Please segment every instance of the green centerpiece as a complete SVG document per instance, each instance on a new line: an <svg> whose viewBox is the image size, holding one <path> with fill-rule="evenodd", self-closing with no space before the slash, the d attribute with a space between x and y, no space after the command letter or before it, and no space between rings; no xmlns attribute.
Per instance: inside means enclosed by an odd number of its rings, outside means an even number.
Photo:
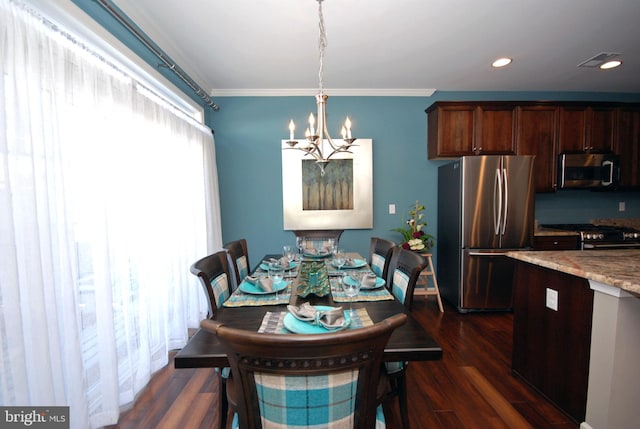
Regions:
<svg viewBox="0 0 640 429"><path fill-rule="evenodd" d="M330 285L327 267L324 261L303 261L301 264L298 280L297 291L298 296L306 297L311 294L320 297L324 297L330 293Z"/></svg>

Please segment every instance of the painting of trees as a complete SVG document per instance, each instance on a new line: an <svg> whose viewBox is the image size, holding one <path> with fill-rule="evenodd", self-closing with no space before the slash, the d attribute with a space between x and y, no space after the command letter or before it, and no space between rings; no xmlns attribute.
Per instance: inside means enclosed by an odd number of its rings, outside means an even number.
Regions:
<svg viewBox="0 0 640 429"><path fill-rule="evenodd" d="M302 160L302 196L303 210L352 210L354 207L354 199L353 192L354 188L353 171L353 159L333 159L326 166L324 175L321 174L321 170L316 164L314 160Z"/></svg>

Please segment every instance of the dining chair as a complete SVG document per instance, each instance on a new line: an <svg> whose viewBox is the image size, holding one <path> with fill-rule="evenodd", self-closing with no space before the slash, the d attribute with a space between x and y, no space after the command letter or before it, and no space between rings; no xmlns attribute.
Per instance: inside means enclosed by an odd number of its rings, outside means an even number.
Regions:
<svg viewBox="0 0 640 429"><path fill-rule="evenodd" d="M250 267L248 251L246 239L239 239L237 240L226 243L223 247L228 251L233 268L235 281L232 285L232 290L235 290L250 272Z"/></svg>
<svg viewBox="0 0 640 429"><path fill-rule="evenodd" d="M307 249L311 249L328 248L331 241L332 241L337 249L339 242L343 230L293 230L294 236L303 238L305 247Z"/></svg>
<svg viewBox="0 0 640 429"><path fill-rule="evenodd" d="M391 260L389 264L386 282L394 298L403 303L408 310L411 310L415 287L421 273L427 267L427 260L418 253L398 247L395 247L392 252ZM389 380L389 390L388 397L398 397L400 411L402 423L404 429L409 429L408 409L406 387L406 370L408 366L408 362L395 361L393 362L385 362L384 366Z"/></svg>
<svg viewBox="0 0 640 429"><path fill-rule="evenodd" d="M367 428L384 427L384 415L378 401L378 387L381 374L380 367L385 346L393 330L405 323L408 315L400 313L369 326L326 334L268 334L228 327L214 320L204 320L201 324L202 328L216 334L226 351L234 375L227 388L229 400L237 405L237 413L232 421L242 429L254 429L272 427L292 428L315 427L332 427Z"/></svg>
<svg viewBox="0 0 640 429"><path fill-rule="evenodd" d="M376 274L377 276L386 280L388 269L392 254L393 248L396 247L396 243L386 239L375 237L371 237L370 241L369 264L371 268Z"/></svg>
<svg viewBox="0 0 640 429"><path fill-rule="evenodd" d="M226 251L221 250L203 258L194 263L190 268L190 272L198 277L208 299L208 318L213 317L217 309L221 307L225 300L229 298L231 291L230 285L231 281L231 274L228 263L227 255Z"/></svg>
<svg viewBox="0 0 640 429"><path fill-rule="evenodd" d="M217 309L221 307L225 300L229 298L230 294L231 273L229 267L226 251L222 250L203 258L194 263L190 268L190 272L198 277L208 299L208 318L214 317ZM230 367L216 368L216 372L219 380L219 396L221 399L221 428L226 427L226 417L228 413L229 406L225 392L228 379L230 375Z"/></svg>

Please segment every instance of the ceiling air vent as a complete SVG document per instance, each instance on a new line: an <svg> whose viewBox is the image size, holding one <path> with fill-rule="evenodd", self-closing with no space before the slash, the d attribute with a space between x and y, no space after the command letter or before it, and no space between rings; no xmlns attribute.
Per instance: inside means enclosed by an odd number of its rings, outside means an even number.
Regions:
<svg viewBox="0 0 640 429"><path fill-rule="evenodd" d="M595 68L599 67L603 64L616 58L621 55L618 53L610 53L606 52L604 53L600 53L594 56L579 64L578 67Z"/></svg>

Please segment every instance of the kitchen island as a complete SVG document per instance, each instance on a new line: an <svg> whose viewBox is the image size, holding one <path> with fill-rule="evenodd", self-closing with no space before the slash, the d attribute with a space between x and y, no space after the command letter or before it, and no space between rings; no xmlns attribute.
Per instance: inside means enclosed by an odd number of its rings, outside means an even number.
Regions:
<svg viewBox="0 0 640 429"><path fill-rule="evenodd" d="M508 256L525 263L520 265L522 273L528 270L527 275L516 276L515 293L520 306L514 304L514 334L531 331L533 325L546 323L550 320L560 324L536 337L514 338L514 371L527 379L527 374L532 374L531 384L550 397L557 393L554 389L545 390L546 386L535 378L540 374L556 373L558 362L551 360L541 363L523 357L533 349L527 343L534 341L557 341L557 335L566 335L570 342L566 344L567 355L573 350L572 339L585 333L589 336L581 341L590 353L578 354L580 360L588 361L588 386L586 394L586 413L580 427L584 429L610 429L640 427L640 414L637 409L637 399L640 395L640 366L637 361L640 352L640 250L608 250L604 251L536 251L509 252ZM554 401L575 418L577 414L566 409L561 401ZM570 318L556 316L571 308ZM556 281L556 287L545 284L548 278ZM536 270L540 271L540 276L530 275ZM584 326L584 320L591 321L590 326ZM532 372L529 365L539 365ZM571 385L573 381L568 379L567 384ZM518 329L518 325L527 327Z"/></svg>

